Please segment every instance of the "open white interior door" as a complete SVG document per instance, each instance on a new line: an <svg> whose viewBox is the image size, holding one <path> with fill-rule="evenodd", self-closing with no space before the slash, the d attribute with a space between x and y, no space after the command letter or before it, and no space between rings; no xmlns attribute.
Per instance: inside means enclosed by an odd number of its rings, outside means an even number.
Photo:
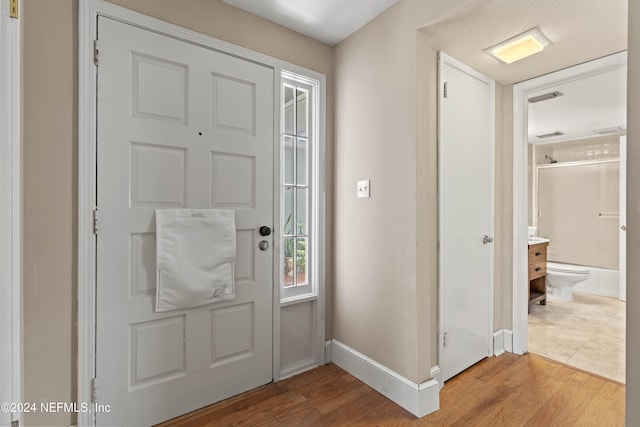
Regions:
<svg viewBox="0 0 640 427"><path fill-rule="evenodd" d="M494 215L494 81L446 55L440 53L439 140L439 267L440 323L439 352L439 363L444 381L448 379L484 358L492 354L493 300L493 243Z"/></svg>
<svg viewBox="0 0 640 427"><path fill-rule="evenodd" d="M273 69L113 20L101 17L98 22L99 44L98 91L97 184L99 227L97 236L96 349L97 404L110 405L110 411L96 413L96 425L152 425L272 381L272 248L258 245L262 239L272 246L272 237L260 237L258 228L273 225ZM212 208L235 209L236 222L235 299L184 310L155 313L156 267L155 208Z"/></svg>

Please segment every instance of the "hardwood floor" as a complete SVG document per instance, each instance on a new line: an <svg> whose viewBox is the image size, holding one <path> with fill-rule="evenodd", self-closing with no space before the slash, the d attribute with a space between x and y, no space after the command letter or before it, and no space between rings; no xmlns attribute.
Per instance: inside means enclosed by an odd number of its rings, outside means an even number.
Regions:
<svg viewBox="0 0 640 427"><path fill-rule="evenodd" d="M270 384L160 425L161 427L232 426L458 426L524 426L533 427L562 426L599 427L624 425L624 411L625 389L624 385L533 355L518 356L507 353L500 356L486 359L445 383L445 387L441 390L441 410L426 417L419 419L364 384L335 365L330 364L274 384Z"/></svg>

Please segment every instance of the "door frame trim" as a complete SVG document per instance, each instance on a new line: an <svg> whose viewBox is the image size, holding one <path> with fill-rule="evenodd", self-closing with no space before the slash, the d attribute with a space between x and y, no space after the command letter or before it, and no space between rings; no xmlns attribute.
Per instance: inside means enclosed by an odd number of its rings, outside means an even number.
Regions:
<svg viewBox="0 0 640 427"><path fill-rule="evenodd" d="M622 205L620 210L619 235L624 237L619 238L619 271L618 298L622 301L627 302L626 291L627 276L626 273L627 268L626 257L626 215L627 175L627 134L619 136L619 147L620 175L619 196L620 204Z"/></svg>
<svg viewBox="0 0 640 427"><path fill-rule="evenodd" d="M114 5L103 0L81 0L79 4L78 89L78 241L78 381L78 402L91 402L91 384L96 372L95 360L96 286L96 239L93 233L93 213L96 206L96 192L97 68L94 63L94 41L97 37L97 22L99 16L108 18L248 60L274 69L274 145L279 141L280 117L278 92L280 72L283 69L315 79L320 83L319 96L321 123L326 124L326 77L322 74L197 32ZM279 286L273 281L273 378L278 379L280 367L280 299ZM324 348L325 328L324 316L325 308L325 259L321 258L320 280L317 300L318 308L316 318L317 348ZM324 223L325 212L324 196L326 191L324 162L326 147L326 126L321 126L319 138L321 146L321 200L319 208ZM95 419L90 413L80 413L77 425L95 426ZM274 247L274 278L280 261ZM322 224L319 247L324 249L325 231ZM274 203L274 219L279 217L279 205ZM324 352L318 352L319 363L324 363Z"/></svg>
<svg viewBox="0 0 640 427"><path fill-rule="evenodd" d="M547 88L562 83L580 79L591 75L595 75L620 66L627 64L627 55L625 51L577 65L513 85L513 224L513 251L512 255L513 265L512 298L513 354L525 354L528 350L528 289L524 286L516 286L520 283L528 283L528 266L527 235L529 199L527 174L528 166L528 107L527 98L529 93Z"/></svg>
<svg viewBox="0 0 640 427"><path fill-rule="evenodd" d="M22 261L21 254L22 247L21 230L22 225L21 216L22 185L21 172L21 101L20 94L21 78L20 55L20 19L9 18L9 1L1 0L0 5L2 9L0 30L3 34L0 38L0 77L0 100L3 104L1 109L6 109L8 114L0 114L0 154L10 167L0 169L1 182L9 184L2 187L2 202L8 208L0 226L9 238L1 242L0 251L3 258L8 260L8 270L1 272L0 288L3 295L10 296L0 302L3 311L10 313L9 337L2 336L4 342L9 342L8 350L5 356L9 359L11 372L11 397L13 402L22 402L22 328L21 265ZM22 422L22 413L14 413L10 415L12 421Z"/></svg>
<svg viewBox="0 0 640 427"><path fill-rule="evenodd" d="M438 60L438 148L442 142L442 133L440 104L444 94L444 89L442 83L442 68L445 63L454 67L488 84L490 88L490 181L490 224L488 232L490 236L495 236L495 159L496 117L495 106L496 100L495 81L445 53L440 50ZM494 352L493 345L495 276L494 269L495 245L492 244L489 259L489 279L488 306L487 357L492 356ZM438 251L438 364L442 370L443 364L443 338L444 303L441 276L442 272L440 250ZM442 159L438 154L438 200L442 191L442 180L440 176L442 169ZM444 215L440 201L438 201L438 218ZM440 241L441 227L438 219L438 242Z"/></svg>

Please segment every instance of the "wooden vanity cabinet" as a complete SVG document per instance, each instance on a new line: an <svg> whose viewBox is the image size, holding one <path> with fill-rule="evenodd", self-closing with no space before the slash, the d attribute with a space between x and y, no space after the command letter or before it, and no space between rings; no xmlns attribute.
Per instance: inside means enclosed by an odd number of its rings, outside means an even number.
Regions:
<svg viewBox="0 0 640 427"><path fill-rule="evenodd" d="M528 273L529 282L529 304L533 304L538 302L542 305L546 305L546 276L547 250L548 242L536 243L528 246L529 274Z"/></svg>

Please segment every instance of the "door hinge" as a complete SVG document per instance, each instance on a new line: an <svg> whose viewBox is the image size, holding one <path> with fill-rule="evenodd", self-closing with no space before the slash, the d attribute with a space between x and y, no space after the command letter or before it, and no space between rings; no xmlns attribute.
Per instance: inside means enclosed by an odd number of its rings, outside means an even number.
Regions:
<svg viewBox="0 0 640 427"><path fill-rule="evenodd" d="M443 337L443 348L445 348L447 343L447 332L444 332Z"/></svg>
<svg viewBox="0 0 640 427"><path fill-rule="evenodd" d="M448 82L444 82L443 89L443 97L446 98L448 97Z"/></svg>
<svg viewBox="0 0 640 427"><path fill-rule="evenodd" d="M96 207L93 211L93 233L97 235L98 234L99 224L98 210Z"/></svg>
<svg viewBox="0 0 640 427"><path fill-rule="evenodd" d="M18 18L19 16L18 11L19 13L18 0L10 0L9 9L9 14L11 18L19 19Z"/></svg>
<svg viewBox="0 0 640 427"><path fill-rule="evenodd" d="M98 398L97 389L97 377L96 379L95 377L91 379L91 401L92 403L96 403Z"/></svg>
<svg viewBox="0 0 640 427"><path fill-rule="evenodd" d="M97 67L99 63L99 42L98 40L94 40L94 63Z"/></svg>

